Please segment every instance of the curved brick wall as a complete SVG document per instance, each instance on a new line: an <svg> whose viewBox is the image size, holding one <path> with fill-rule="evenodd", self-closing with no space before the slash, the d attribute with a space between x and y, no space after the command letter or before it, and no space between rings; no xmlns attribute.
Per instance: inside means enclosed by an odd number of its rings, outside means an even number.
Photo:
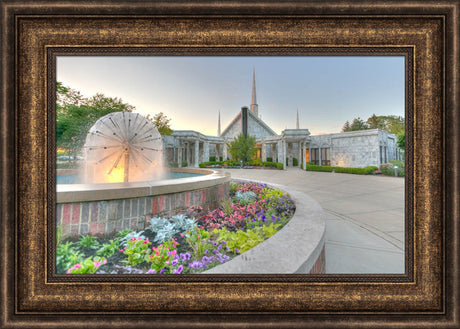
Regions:
<svg viewBox="0 0 460 329"><path fill-rule="evenodd" d="M153 215L158 216L169 217L179 213L193 205L198 205L204 208L213 208L219 206L219 201L229 195L230 176L212 171L192 170L196 172L207 173L206 176L152 182L109 184L82 184L58 185L57 190L56 221L57 226L61 228L63 237L85 235L102 235L118 231L127 228L131 228L135 230L142 230Z"/></svg>

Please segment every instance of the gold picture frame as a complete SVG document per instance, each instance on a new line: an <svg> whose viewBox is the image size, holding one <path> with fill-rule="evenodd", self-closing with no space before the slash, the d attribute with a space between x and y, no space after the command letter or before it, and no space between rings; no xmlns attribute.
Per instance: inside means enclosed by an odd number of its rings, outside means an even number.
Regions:
<svg viewBox="0 0 460 329"><path fill-rule="evenodd" d="M96 1L81 3L38 2L30 1L6 1L1 3L2 80L1 135L2 179L1 300L2 310L1 325L6 328L93 327L135 328L160 327L313 327L317 328L374 327L459 327L459 320L459 168L458 97L459 93L458 16L460 5L455 1L392 3L382 1L345 3L305 1L281 2L162 2ZM52 77L54 56L65 54L115 54L220 55L373 54L406 56L407 179L406 184L406 273L402 275L224 275L185 277L173 276L144 279L137 276L56 276L52 271L55 202L54 183L55 147L53 102L55 98Z"/></svg>

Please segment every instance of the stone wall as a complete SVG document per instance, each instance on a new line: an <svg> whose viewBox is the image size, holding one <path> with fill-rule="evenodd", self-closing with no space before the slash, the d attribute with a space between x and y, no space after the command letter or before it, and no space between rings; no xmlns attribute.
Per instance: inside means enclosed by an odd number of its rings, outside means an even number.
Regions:
<svg viewBox="0 0 460 329"><path fill-rule="evenodd" d="M331 141L331 166L353 167L379 166L380 156L378 135L376 131L374 134L354 134L350 133L346 134L341 134L338 136L332 136Z"/></svg>
<svg viewBox="0 0 460 329"><path fill-rule="evenodd" d="M189 191L155 196L151 196L113 200L65 203L57 204L56 211L57 227L61 229L63 237L77 237L81 235L103 235L119 231L128 228L136 230L141 230L148 226L148 220L154 216L169 217L182 212L191 206L198 205L204 208L211 209L217 207L220 200L229 195L229 181L225 183L210 187Z"/></svg>

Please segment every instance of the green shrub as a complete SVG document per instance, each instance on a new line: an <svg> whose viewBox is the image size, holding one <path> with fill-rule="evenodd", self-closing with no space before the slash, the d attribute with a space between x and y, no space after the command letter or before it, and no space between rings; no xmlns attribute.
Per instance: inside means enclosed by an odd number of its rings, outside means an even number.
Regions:
<svg viewBox="0 0 460 329"><path fill-rule="evenodd" d="M271 157L267 157L266 160L268 162L273 162L273 158Z"/></svg>
<svg viewBox="0 0 460 329"><path fill-rule="evenodd" d="M394 165L398 165L398 177L404 177L405 175L405 167L404 162L397 160L391 160L390 163L387 163L380 165L380 169L383 175L391 176L395 176L394 169Z"/></svg>
<svg viewBox="0 0 460 329"><path fill-rule="evenodd" d="M404 177L405 175L405 163L403 161L397 160L392 160L388 162L394 165L392 166L397 165L398 167L398 177ZM394 176L394 173L393 174Z"/></svg>
<svg viewBox="0 0 460 329"><path fill-rule="evenodd" d="M276 162L277 168L277 169L281 170L285 169L284 168L283 164L278 162L277 164Z"/></svg>
<svg viewBox="0 0 460 329"><path fill-rule="evenodd" d="M178 166L178 162L176 161L172 161L168 162L168 167L173 168L177 168Z"/></svg>
<svg viewBox="0 0 460 329"><path fill-rule="evenodd" d="M185 160L183 160L181 164L182 167L187 167L188 165L187 161Z"/></svg>
<svg viewBox="0 0 460 329"><path fill-rule="evenodd" d="M338 173L347 173L354 174L367 175L372 173L373 171L378 170L378 167L373 166L369 166L364 168L342 167L335 167L335 172Z"/></svg>
<svg viewBox="0 0 460 329"><path fill-rule="evenodd" d="M216 161L216 157L214 156L210 156L209 158L209 162L215 162Z"/></svg>
<svg viewBox="0 0 460 329"><path fill-rule="evenodd" d="M81 236L79 240L76 244L76 245L79 249L88 248L94 249L98 249L100 246L99 242L98 242L96 237L87 235L83 236Z"/></svg>
<svg viewBox="0 0 460 329"><path fill-rule="evenodd" d="M267 162L269 161L265 162L262 163L263 167L268 167L277 168L277 163L273 162Z"/></svg>
<svg viewBox="0 0 460 329"><path fill-rule="evenodd" d="M293 158L293 166L298 166L298 159L297 158Z"/></svg>
<svg viewBox="0 0 460 329"><path fill-rule="evenodd" d="M262 166L262 160L259 158L255 159L254 159L248 162L248 165L253 166Z"/></svg>
<svg viewBox="0 0 460 329"><path fill-rule="evenodd" d="M307 162L306 169L308 171L315 171L328 172L332 172L333 168L330 166L325 166L315 165L308 163Z"/></svg>
<svg viewBox="0 0 460 329"><path fill-rule="evenodd" d="M74 248L74 244L72 242L68 242L64 243L58 245L56 251L56 259L57 273L63 273L73 265L82 261L85 255L78 250Z"/></svg>
<svg viewBox="0 0 460 329"><path fill-rule="evenodd" d="M238 166L238 167L242 164L238 161L232 160L227 160L222 162L224 163L222 164L226 164L228 166Z"/></svg>

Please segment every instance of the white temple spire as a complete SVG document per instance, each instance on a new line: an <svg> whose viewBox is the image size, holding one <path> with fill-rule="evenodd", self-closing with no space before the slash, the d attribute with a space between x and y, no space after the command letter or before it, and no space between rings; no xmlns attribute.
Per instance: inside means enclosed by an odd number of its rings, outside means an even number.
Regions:
<svg viewBox="0 0 460 329"><path fill-rule="evenodd" d="M220 137L221 135L221 124L220 109L218 112L218 127L217 136Z"/></svg>
<svg viewBox="0 0 460 329"><path fill-rule="evenodd" d="M255 68L253 68L253 74L252 93L252 97L251 102L250 109L257 117L258 115L258 107L256 98L256 94L255 75Z"/></svg>
<svg viewBox="0 0 460 329"><path fill-rule="evenodd" d="M296 124L296 129L299 129L299 116L298 107L297 109Z"/></svg>

